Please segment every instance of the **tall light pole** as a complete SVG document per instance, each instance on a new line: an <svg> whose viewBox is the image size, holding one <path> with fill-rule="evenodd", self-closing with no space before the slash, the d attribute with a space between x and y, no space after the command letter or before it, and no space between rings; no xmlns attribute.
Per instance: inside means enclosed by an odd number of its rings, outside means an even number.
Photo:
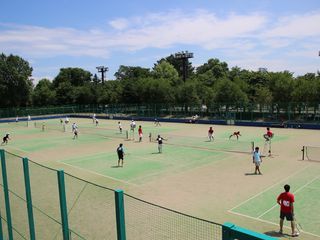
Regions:
<svg viewBox="0 0 320 240"><path fill-rule="evenodd" d="M189 58L193 58L193 53L191 53L187 51L181 51L183 52L179 52L175 54L175 58L180 59L182 60L182 64L183 78L184 82L185 82L187 77L188 61Z"/></svg>
<svg viewBox="0 0 320 240"><path fill-rule="evenodd" d="M104 73L108 71L109 70L108 67L100 66L96 67L96 69L99 70L97 71L101 73L101 78L103 84L104 82Z"/></svg>

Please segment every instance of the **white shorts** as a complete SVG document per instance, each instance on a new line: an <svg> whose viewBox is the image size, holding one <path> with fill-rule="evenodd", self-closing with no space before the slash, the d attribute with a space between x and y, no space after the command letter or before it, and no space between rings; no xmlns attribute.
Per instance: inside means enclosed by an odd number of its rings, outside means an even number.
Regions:
<svg viewBox="0 0 320 240"><path fill-rule="evenodd" d="M261 162L262 161L256 161L254 162L256 166L260 166Z"/></svg>

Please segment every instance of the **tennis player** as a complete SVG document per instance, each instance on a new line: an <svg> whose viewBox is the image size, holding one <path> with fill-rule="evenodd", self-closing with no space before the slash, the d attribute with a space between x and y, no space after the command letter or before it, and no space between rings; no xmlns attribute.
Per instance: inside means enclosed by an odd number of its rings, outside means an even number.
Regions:
<svg viewBox="0 0 320 240"><path fill-rule="evenodd" d="M277 202L280 206L280 228L279 233L282 234L283 234L283 226L284 218L289 221L291 222L292 237L296 237L300 235L299 234L295 229L294 214L294 209L293 205L294 201L294 194L290 193L290 185L286 184L284 187L285 191L280 194L277 199Z"/></svg>
<svg viewBox="0 0 320 240"><path fill-rule="evenodd" d="M124 157L125 154L123 145L124 144L120 143L117 149L118 161L118 167L123 167ZM121 166L120 164L121 162Z"/></svg>
<svg viewBox="0 0 320 240"><path fill-rule="evenodd" d="M93 123L93 125L96 121L96 114L94 113L92 117Z"/></svg>
<svg viewBox="0 0 320 240"><path fill-rule="evenodd" d="M254 174L260 173L259 174L261 175L262 174L260 170L260 166L262 162L262 157L259 151L259 147L255 147L255 151L253 153L253 162L255 165L255 170Z"/></svg>
<svg viewBox="0 0 320 240"><path fill-rule="evenodd" d="M264 137L266 141L268 141L272 139L274 135L270 129L271 128L267 127L267 131L266 134L263 135L263 137Z"/></svg>
<svg viewBox="0 0 320 240"><path fill-rule="evenodd" d="M8 142L8 140L11 140L9 136L11 134L7 133L6 134L3 138L3 141L1 145L9 143Z"/></svg>
<svg viewBox="0 0 320 240"><path fill-rule="evenodd" d="M74 134L73 139L78 139L78 131L77 126L73 131Z"/></svg>
<svg viewBox="0 0 320 240"><path fill-rule="evenodd" d="M155 126L161 126L160 122L156 117L154 122Z"/></svg>
<svg viewBox="0 0 320 240"><path fill-rule="evenodd" d="M96 117L95 119L95 123L97 127L99 125L99 121Z"/></svg>
<svg viewBox="0 0 320 240"><path fill-rule="evenodd" d="M214 131L213 127L210 127L208 131L208 137L210 141L213 141L214 139Z"/></svg>
<svg viewBox="0 0 320 240"><path fill-rule="evenodd" d="M158 144L158 152L161 153L162 153L162 150L163 140L166 140L164 138L159 135L158 136L156 140Z"/></svg>
<svg viewBox="0 0 320 240"><path fill-rule="evenodd" d="M141 124L138 129L139 141L140 143L142 140L143 134Z"/></svg>
<svg viewBox="0 0 320 240"><path fill-rule="evenodd" d="M130 124L130 129L132 133L133 139L134 141L134 131L136 127L136 124L134 120L132 120Z"/></svg>
<svg viewBox="0 0 320 240"><path fill-rule="evenodd" d="M229 136L229 139L231 139L231 137L235 136L237 139L237 141L240 135L241 137L240 131L236 131L238 132L235 132Z"/></svg>
<svg viewBox="0 0 320 240"><path fill-rule="evenodd" d="M118 127L121 134L122 132L122 126L120 120L118 123Z"/></svg>

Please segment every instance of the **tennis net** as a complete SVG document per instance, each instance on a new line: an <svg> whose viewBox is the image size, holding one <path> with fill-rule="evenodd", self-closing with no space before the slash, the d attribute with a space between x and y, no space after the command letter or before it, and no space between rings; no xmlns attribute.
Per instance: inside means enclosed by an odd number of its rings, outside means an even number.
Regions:
<svg viewBox="0 0 320 240"><path fill-rule="evenodd" d="M34 127L41 129L44 127L44 129L54 130L61 131L61 132L65 131L64 128L65 127L61 124L55 123L57 124L53 123L43 122L39 121L35 121L34 123Z"/></svg>
<svg viewBox="0 0 320 240"><path fill-rule="evenodd" d="M77 126L78 128L79 134L87 134L100 136L110 138L116 138L127 139L128 137L127 133L124 130L121 134L118 129L114 128L116 129L105 128L97 126L87 127L81 126ZM35 122L34 125L35 127L40 129L44 128L44 130L55 130L65 132L72 132L72 128L71 124L64 124L45 122Z"/></svg>
<svg viewBox="0 0 320 240"><path fill-rule="evenodd" d="M302 160L303 160L320 161L320 146L303 146L302 151Z"/></svg>
<svg viewBox="0 0 320 240"><path fill-rule="evenodd" d="M215 139L211 141L206 137L185 136L173 135L164 133L159 135L164 138L164 144L175 145L184 147L188 147L207 150L216 151L223 151L239 153L252 153L254 149L254 141L246 141L238 140L230 139L232 140L226 139ZM151 132L152 141L155 141L157 137L157 134L152 134Z"/></svg>
<svg viewBox="0 0 320 240"><path fill-rule="evenodd" d="M88 134L100 136L110 138L114 138L127 139L128 136L124 130L121 134L118 129L113 129L105 128L97 126L89 127L85 127L79 126L79 130L80 134Z"/></svg>

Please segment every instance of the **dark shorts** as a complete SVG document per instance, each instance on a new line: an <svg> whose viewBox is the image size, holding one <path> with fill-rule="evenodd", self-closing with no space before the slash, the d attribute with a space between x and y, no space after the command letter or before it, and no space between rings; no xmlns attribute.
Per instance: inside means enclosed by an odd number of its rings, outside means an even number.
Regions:
<svg viewBox="0 0 320 240"><path fill-rule="evenodd" d="M118 158L119 160L123 160L123 154L118 154Z"/></svg>
<svg viewBox="0 0 320 240"><path fill-rule="evenodd" d="M287 213L280 211L280 219L284 220L282 219L286 218L286 220L291 221L293 221L293 214L291 213Z"/></svg>

